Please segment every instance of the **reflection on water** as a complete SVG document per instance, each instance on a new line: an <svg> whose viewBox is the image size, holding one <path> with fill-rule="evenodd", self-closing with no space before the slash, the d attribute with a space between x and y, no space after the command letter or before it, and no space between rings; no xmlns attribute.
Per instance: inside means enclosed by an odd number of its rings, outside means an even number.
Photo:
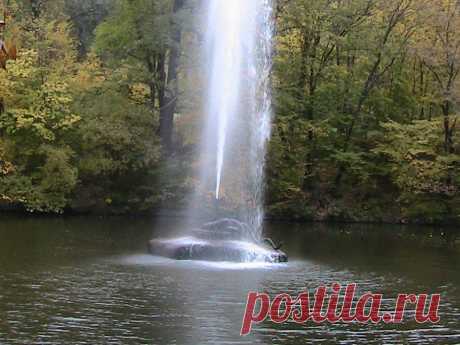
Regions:
<svg viewBox="0 0 460 345"><path fill-rule="evenodd" d="M371 344L460 344L460 277L458 273L460 254L451 246L443 242L443 230L381 226L271 225L273 238L286 242L286 251L291 254L291 262L282 265L181 262L146 255L146 243L153 235L162 236L175 230L175 222L169 219L154 223L144 219L76 219L0 220L0 344L273 344L303 344L307 343L348 344L364 343ZM384 305L393 306L397 292L427 293L442 292L441 321L438 325L418 325L411 321L398 325L377 325L341 324L307 325L263 323L254 327L253 334L242 339L239 334L247 294L249 290L264 291L272 295L285 291L295 295L307 288L313 290L321 284L344 283L357 282L362 292L369 290L385 295Z"/></svg>
<svg viewBox="0 0 460 345"><path fill-rule="evenodd" d="M169 266L173 265L177 267L181 266L185 269L210 270L241 270L270 269L277 269L286 268L288 264L275 264L263 262L245 262L241 263L227 262L192 261L176 261L176 260L143 254L144 255L139 255L125 256L120 259L120 262L127 264L133 265L156 266Z"/></svg>

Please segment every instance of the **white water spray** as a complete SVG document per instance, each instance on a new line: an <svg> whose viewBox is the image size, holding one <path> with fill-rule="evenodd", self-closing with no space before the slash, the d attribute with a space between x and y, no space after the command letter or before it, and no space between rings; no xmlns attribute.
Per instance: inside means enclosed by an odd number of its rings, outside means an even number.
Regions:
<svg viewBox="0 0 460 345"><path fill-rule="evenodd" d="M201 184L207 190L211 186L216 200L230 198L238 203L245 211L239 216L257 232L261 231L263 216L263 199L264 167L267 142L270 136L271 110L271 101L269 83L273 33L272 7L271 0L208 0L208 14L206 44L206 69L209 73L207 86L206 111L206 126L203 139L202 152L208 161L201 166Z"/></svg>

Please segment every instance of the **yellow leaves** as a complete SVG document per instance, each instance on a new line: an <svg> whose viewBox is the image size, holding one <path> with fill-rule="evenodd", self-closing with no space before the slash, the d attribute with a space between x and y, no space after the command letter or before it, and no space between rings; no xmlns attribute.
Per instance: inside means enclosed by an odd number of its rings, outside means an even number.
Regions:
<svg viewBox="0 0 460 345"><path fill-rule="evenodd" d="M0 78L0 91L5 100L8 121L1 124L11 135L23 130L31 130L39 137L48 142L56 140L56 130L67 130L73 127L80 120L80 116L72 113L71 109L73 98L69 83L70 76L64 76L58 73L45 73L38 65L38 53L31 49L22 51L18 60L9 63L8 72L2 72L2 78Z"/></svg>
<svg viewBox="0 0 460 345"><path fill-rule="evenodd" d="M25 109L14 109L10 111L15 120L15 127L18 129L23 129L32 127L37 120L42 121L41 116L35 112Z"/></svg>
<svg viewBox="0 0 460 345"><path fill-rule="evenodd" d="M77 122L81 121L81 116L73 114L71 114L63 119L60 124L60 128L65 129L69 129L74 126Z"/></svg>
<svg viewBox="0 0 460 345"><path fill-rule="evenodd" d="M0 93L2 101L3 102L7 99L9 99L13 94L10 80L7 77L7 72L4 70L0 69Z"/></svg>
<svg viewBox="0 0 460 345"><path fill-rule="evenodd" d="M14 61L8 61L7 70L0 70L0 94L7 106L10 104L18 104L18 99L25 91L26 87L24 83L35 74L37 70L34 66L37 60L37 55L36 51L30 50L25 50L20 52L20 58Z"/></svg>
<svg viewBox="0 0 460 345"><path fill-rule="evenodd" d="M7 112L13 115L16 119L19 128L29 127L32 123L31 115L27 109L28 108L24 99L24 93L28 92L26 84L27 80L34 74L33 60L37 57L35 51L25 51L21 58L9 64L9 70L3 74L0 79L0 91L2 94L6 107Z"/></svg>
<svg viewBox="0 0 460 345"><path fill-rule="evenodd" d="M80 65L76 60L76 42L71 33L70 21L65 16L53 15L43 9L42 15L32 20L30 15L22 11L22 7L15 9L16 15L9 18L6 39L11 39L21 47L18 52L16 61L7 61L7 71L0 70L0 96L2 103L2 111L0 115L0 178L0 200L23 204L27 209L33 211L60 212L67 204L68 195L74 188L78 180L78 172L75 164L73 150L66 145L74 144L73 133L81 120L76 98L84 94L79 89L75 90L75 86L81 87L85 91L88 87L106 79L103 71L96 59L86 61ZM54 6L55 0L45 6ZM7 48L13 46L7 43Z"/></svg>
<svg viewBox="0 0 460 345"><path fill-rule="evenodd" d="M69 53L72 52L71 55L74 56L74 48L73 50L75 44L74 40L71 35L69 35L70 30L69 28L70 24L67 22L50 22L48 25L47 35L47 39L51 41L55 47L55 49L61 52L65 52Z"/></svg>
<svg viewBox="0 0 460 345"><path fill-rule="evenodd" d="M4 142L0 140L0 176L3 175L7 175L11 173L15 172L16 169L12 163L7 160L6 155L4 144Z"/></svg>
<svg viewBox="0 0 460 345"><path fill-rule="evenodd" d="M150 89L147 84L140 83L136 83L130 86L130 98L135 102L139 104L144 104L146 101L150 96Z"/></svg>
<svg viewBox="0 0 460 345"><path fill-rule="evenodd" d="M389 122L382 125L387 131L384 141L372 152L385 155L392 163L392 174L397 185L404 191L410 193L446 193L450 188L446 181L452 165L450 161L445 154L442 143L442 120L434 120L430 121L415 121L409 124L401 124L394 122Z"/></svg>
<svg viewBox="0 0 460 345"><path fill-rule="evenodd" d="M16 60L8 62L8 77L13 80L23 78L30 78L33 74L37 72L37 68L36 66L38 59L38 52L29 48L28 50L23 50L19 52L19 58Z"/></svg>
<svg viewBox="0 0 460 345"><path fill-rule="evenodd" d="M41 89L39 93L43 101L43 106L47 108L61 108L70 104L73 100L71 95L69 91L69 86L67 82L63 82L56 80L51 80L53 81L48 81L43 84Z"/></svg>
<svg viewBox="0 0 460 345"><path fill-rule="evenodd" d="M51 142L55 140L55 134L50 130L43 125L45 124L39 123L38 123L31 124L35 130L39 135L40 136L47 141Z"/></svg>
<svg viewBox="0 0 460 345"><path fill-rule="evenodd" d="M0 163L0 173L3 175L7 175L14 172L15 171L15 167L14 166L11 162L5 161L2 160Z"/></svg>
<svg viewBox="0 0 460 345"><path fill-rule="evenodd" d="M278 50L285 50L291 53L291 54L300 52L301 50L301 35L300 30L296 29L291 29L289 32L283 35L279 34L277 37L277 45Z"/></svg>
<svg viewBox="0 0 460 345"><path fill-rule="evenodd" d="M77 90L87 90L91 88L100 87L107 78L101 62L99 58L95 54L90 54L84 62L79 65L78 70L76 74L73 78L72 89Z"/></svg>

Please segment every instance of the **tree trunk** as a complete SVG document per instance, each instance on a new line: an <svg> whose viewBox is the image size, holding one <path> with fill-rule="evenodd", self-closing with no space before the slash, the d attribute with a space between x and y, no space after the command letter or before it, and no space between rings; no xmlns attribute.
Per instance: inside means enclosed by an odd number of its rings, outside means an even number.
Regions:
<svg viewBox="0 0 460 345"><path fill-rule="evenodd" d="M454 153L454 150L453 135L456 125L456 121L453 121L455 122L451 124L449 114L450 116L450 102L451 101L447 100L443 103L442 108L444 119L444 146L446 154L450 154Z"/></svg>
<svg viewBox="0 0 460 345"><path fill-rule="evenodd" d="M160 103L160 122L159 133L162 141L164 153L168 156L173 150L173 140L174 118L177 104L178 88L177 78L180 55L180 48L182 32L180 24L174 18L177 12L181 10L184 4L185 0L175 0L173 8L173 18L171 21L171 45L169 51L168 70L164 93Z"/></svg>

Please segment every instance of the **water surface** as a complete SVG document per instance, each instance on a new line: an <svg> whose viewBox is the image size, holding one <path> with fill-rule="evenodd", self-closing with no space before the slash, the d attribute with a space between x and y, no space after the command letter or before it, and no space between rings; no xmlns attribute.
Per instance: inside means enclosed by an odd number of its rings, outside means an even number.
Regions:
<svg viewBox="0 0 460 345"><path fill-rule="evenodd" d="M179 222L174 219L157 220L129 218L18 219L2 218L0 222L0 344L247 344L357 344L460 344L460 273L460 254L452 245L446 245L448 229L408 228L393 226L377 226L268 224L268 228L274 238L285 242L285 249L293 259L286 265L248 264L244 265L180 262L152 257L146 254L146 243L152 237L172 233ZM282 292L297 294L306 288L312 289L337 281L342 283L357 282L363 290L384 293L388 299L384 302L390 305L398 292L429 293L442 292L441 321L438 325L418 325L410 320L401 325L289 324L275 325L268 321L256 326L250 336L242 338L239 334L246 296L249 290L264 291L272 295Z"/></svg>

